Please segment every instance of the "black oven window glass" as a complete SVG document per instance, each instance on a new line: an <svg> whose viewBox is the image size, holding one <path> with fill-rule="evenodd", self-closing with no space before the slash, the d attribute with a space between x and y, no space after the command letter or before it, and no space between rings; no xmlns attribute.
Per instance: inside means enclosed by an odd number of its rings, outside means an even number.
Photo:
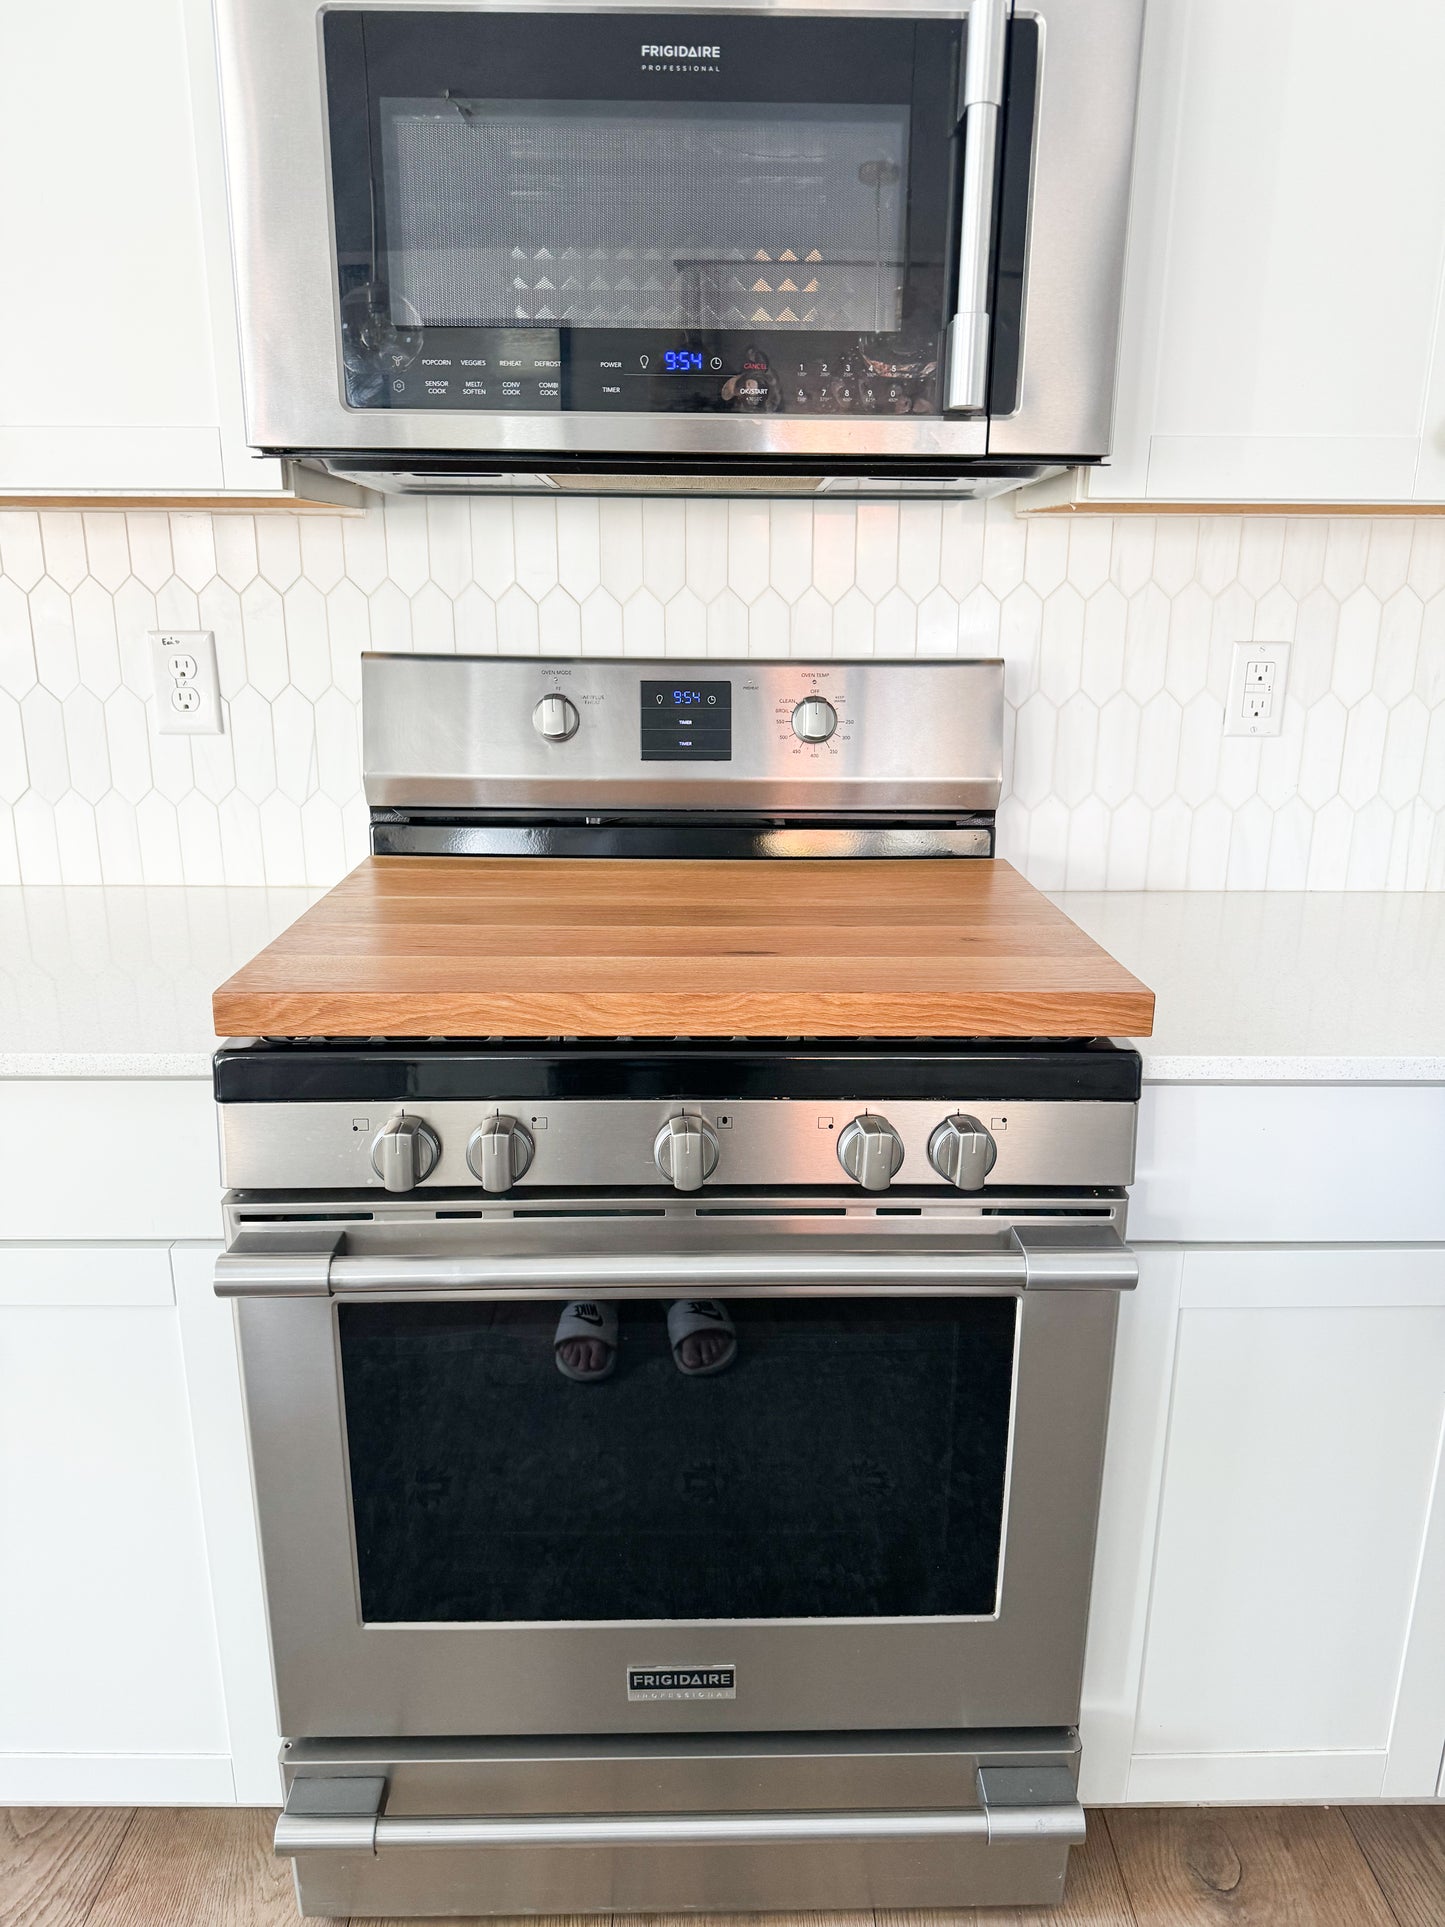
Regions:
<svg viewBox="0 0 1445 1927"><path fill-rule="evenodd" d="M565 323L599 329L893 331L899 324L903 285L909 114L907 108L677 103L489 100L381 99L387 266L394 318L422 327L553 328Z"/></svg>
<svg viewBox="0 0 1445 1927"><path fill-rule="evenodd" d="M684 1373L669 1341L666 1301L618 1305L615 1367L598 1382L576 1382L557 1368L558 1303L532 1302L342 1305L338 1310L357 1563L363 1615L368 1622L476 1622L991 1615L998 1599L1016 1336L1016 1299L975 1297L950 1299L742 1299L727 1305L736 1344L720 1371Z"/></svg>

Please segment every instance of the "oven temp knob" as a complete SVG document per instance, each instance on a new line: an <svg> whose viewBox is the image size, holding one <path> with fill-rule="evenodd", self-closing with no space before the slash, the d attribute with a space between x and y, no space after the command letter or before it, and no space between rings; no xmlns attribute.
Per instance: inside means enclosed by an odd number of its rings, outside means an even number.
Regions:
<svg viewBox="0 0 1445 1927"><path fill-rule="evenodd" d="M719 1142L711 1126L702 1118L690 1114L670 1118L655 1137L654 1156L659 1171L679 1192L697 1191L716 1168L719 1160Z"/></svg>
<svg viewBox="0 0 1445 1927"><path fill-rule="evenodd" d="M795 735L804 742L817 743L827 741L835 733L838 721L837 712L831 703L820 697L810 697L799 701L792 713L792 725Z"/></svg>
<svg viewBox="0 0 1445 1927"><path fill-rule="evenodd" d="M837 1153L843 1168L864 1188L871 1191L885 1191L901 1166L904 1156L903 1144L896 1130L882 1117L866 1114L852 1120L840 1134Z"/></svg>
<svg viewBox="0 0 1445 1927"><path fill-rule="evenodd" d="M514 1116L497 1113L482 1121L471 1135L466 1152L469 1167L488 1193L505 1193L527 1172L533 1159L535 1146L530 1132Z"/></svg>
<svg viewBox="0 0 1445 1927"><path fill-rule="evenodd" d="M541 698L533 708L532 721L537 733L547 741L558 742L569 740L579 729L579 716L577 708L567 697L557 694L549 694Z"/></svg>
<svg viewBox="0 0 1445 1927"><path fill-rule="evenodd" d="M954 1114L942 1122L930 1136L928 1147L929 1161L935 1171L961 1191L981 1190L997 1159L997 1145L994 1138L978 1119L965 1114Z"/></svg>
<svg viewBox="0 0 1445 1927"><path fill-rule="evenodd" d="M440 1156L440 1143L434 1132L417 1116L398 1113L379 1131L372 1141L371 1160L373 1170L389 1192L408 1192L427 1178L436 1166Z"/></svg>

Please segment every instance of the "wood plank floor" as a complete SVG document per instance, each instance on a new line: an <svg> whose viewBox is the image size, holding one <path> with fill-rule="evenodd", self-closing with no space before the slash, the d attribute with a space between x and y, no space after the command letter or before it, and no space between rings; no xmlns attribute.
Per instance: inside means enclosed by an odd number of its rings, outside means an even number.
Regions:
<svg viewBox="0 0 1445 1927"><path fill-rule="evenodd" d="M1065 1902L1055 1911L975 1909L941 1913L712 1917L739 1927L1225 1927L1440 1927L1445 1921L1445 1805L1405 1807L1115 1810L1091 1814L1087 1846L1074 1852ZM246 1809L60 1809L0 1808L0 1927L288 1927L296 1918L289 1867L269 1852L274 1814ZM626 1927L698 1927L698 1922L651 1916L629 1920ZM606 1916L585 1921L529 1921L517 1927L610 1927ZM384 1922L356 1919L350 1927L386 1927Z"/></svg>

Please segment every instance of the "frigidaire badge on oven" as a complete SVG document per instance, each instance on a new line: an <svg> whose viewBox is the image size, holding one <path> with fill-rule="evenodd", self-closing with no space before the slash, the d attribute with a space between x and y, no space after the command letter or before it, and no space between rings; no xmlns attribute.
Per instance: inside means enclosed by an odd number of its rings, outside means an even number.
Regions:
<svg viewBox="0 0 1445 1927"><path fill-rule="evenodd" d="M736 1668L732 1665L710 1665L706 1666L630 1667L627 1673L627 1696L630 1701L675 1700L732 1700L736 1698Z"/></svg>

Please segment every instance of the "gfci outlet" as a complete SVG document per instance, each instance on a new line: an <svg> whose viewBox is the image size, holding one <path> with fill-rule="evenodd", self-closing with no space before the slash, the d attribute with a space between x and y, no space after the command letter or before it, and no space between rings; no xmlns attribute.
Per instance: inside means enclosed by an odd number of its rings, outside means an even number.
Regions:
<svg viewBox="0 0 1445 1927"><path fill-rule="evenodd" d="M213 631L149 631L152 660L156 731L165 734L209 735L223 733Z"/></svg>
<svg viewBox="0 0 1445 1927"><path fill-rule="evenodd" d="M1234 646L1224 728L1225 736L1265 737L1279 735L1281 731L1290 647L1289 643L1237 642Z"/></svg>

